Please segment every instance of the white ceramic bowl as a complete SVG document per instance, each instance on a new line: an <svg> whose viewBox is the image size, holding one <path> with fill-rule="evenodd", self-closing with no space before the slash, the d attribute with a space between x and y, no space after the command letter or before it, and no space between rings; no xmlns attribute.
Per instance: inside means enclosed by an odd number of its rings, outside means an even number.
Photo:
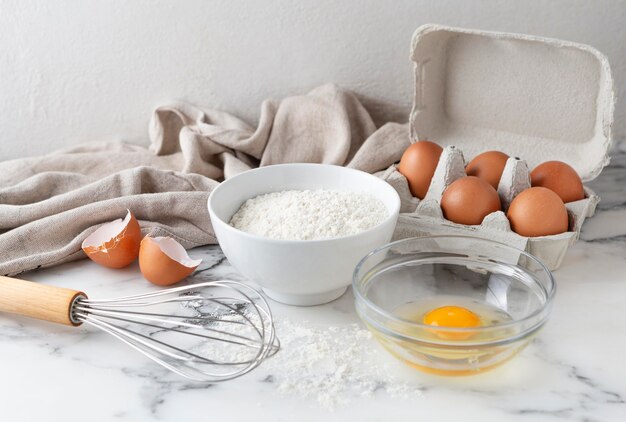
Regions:
<svg viewBox="0 0 626 422"><path fill-rule="evenodd" d="M353 271L359 260L372 250L389 242L395 229L400 207L400 200L396 191L386 182L368 173L343 167L330 165L297 163L268 166L244 172L225 181L212 191L208 200L208 210L217 239L224 253L232 265L243 275L259 284L270 298L286 304L306 306L325 303L340 297L350 284ZM367 193L381 200L387 208L389 215L381 224L358 234L336 238L320 240L275 240L241 231L228 224L232 216L246 200L261 194L287 190L302 190L321 189L350 191Z"/></svg>

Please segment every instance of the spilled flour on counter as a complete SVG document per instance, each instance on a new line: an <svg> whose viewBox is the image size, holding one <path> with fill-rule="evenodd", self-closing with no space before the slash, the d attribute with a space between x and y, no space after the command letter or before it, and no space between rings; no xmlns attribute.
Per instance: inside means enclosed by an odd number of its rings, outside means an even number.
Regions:
<svg viewBox="0 0 626 422"><path fill-rule="evenodd" d="M280 394L290 395L314 400L323 407L331 409L358 399L380 393L395 398L421 398L423 389L412 378L408 382L402 379L413 372L389 356L377 343L370 332L357 323L346 325L317 327L307 321L297 322L281 319L275 322L276 335L280 341L280 350L274 355L268 358L249 375L274 386ZM220 341L207 341L197 346L193 351L218 362L245 362L255 358L256 349L236 347ZM211 329L233 332L233 327L224 322L211 323ZM238 334L253 337L250 332L235 330ZM258 317L251 315L247 315L257 325Z"/></svg>
<svg viewBox="0 0 626 422"><path fill-rule="evenodd" d="M382 391L393 397L421 397L420 387L402 381L391 375L389 365L381 362L389 356L382 356L385 352L379 349L370 332L355 323L345 326L333 326L322 328L313 328L305 324L288 321L276 321L277 334L281 342L281 350L261 365L258 371L269 373L268 380L274 383L280 393L315 399L319 404L330 409L358 398L372 396L375 392Z"/></svg>

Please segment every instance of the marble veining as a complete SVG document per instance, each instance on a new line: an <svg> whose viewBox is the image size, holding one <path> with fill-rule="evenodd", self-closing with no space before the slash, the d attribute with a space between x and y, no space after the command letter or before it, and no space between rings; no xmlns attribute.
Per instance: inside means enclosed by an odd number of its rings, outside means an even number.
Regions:
<svg viewBox="0 0 626 422"><path fill-rule="evenodd" d="M386 381L380 379L369 396L347 395L331 408L320 405L314 398L278 391L275 374L264 365L242 378L219 384L200 384L187 381L159 367L115 339L90 327L72 328L0 314L0 360L2 379L0 383L0 420L5 421L96 421L193 420L230 421L387 420L412 418L416 420L547 421L626 421L626 366L623 362L626 349L626 319L623 311L626 298L626 143L616 147L610 164L597 179L587 184L603 198L593 218L586 221L579 241L570 249L561 268L555 273L558 290L552 317L536 339L518 357L498 369L472 377L444 378L422 374L409 369L382 351L375 355L379 365L384 365ZM21 278L83 290L93 297L115 297L158 289L142 279L136 264L124 270L109 270L84 260L79 262L24 274ZM306 322L312 326L345 326L359 322L354 312L352 293L348 293L336 301L319 307L297 308L271 303L277 319ZM229 265L217 245L189 251L192 258L203 258L203 263L187 283L221 279L245 280ZM393 395L388 378L412 387L407 394ZM380 347L371 339L374 353Z"/></svg>

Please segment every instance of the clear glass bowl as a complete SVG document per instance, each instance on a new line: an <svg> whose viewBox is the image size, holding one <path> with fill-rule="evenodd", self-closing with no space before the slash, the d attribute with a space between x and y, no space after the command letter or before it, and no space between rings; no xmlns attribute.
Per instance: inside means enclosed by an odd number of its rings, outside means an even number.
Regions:
<svg viewBox="0 0 626 422"><path fill-rule="evenodd" d="M535 257L525 252L491 240L465 236L431 236L397 241L375 250L362 259L355 269L353 280L357 313L382 345L395 356L411 366L427 372L445 375L468 375L488 370L505 362L526 346L548 318L556 289L556 284L550 271ZM462 328L432 324L432 320L423 320L429 312L444 306L454 306L469 310L480 318L480 325Z"/></svg>

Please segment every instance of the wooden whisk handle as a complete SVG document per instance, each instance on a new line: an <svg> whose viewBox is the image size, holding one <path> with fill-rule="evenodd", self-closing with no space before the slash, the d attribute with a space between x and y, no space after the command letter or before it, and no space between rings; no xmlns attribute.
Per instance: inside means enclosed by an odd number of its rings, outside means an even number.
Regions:
<svg viewBox="0 0 626 422"><path fill-rule="evenodd" d="M74 326L81 325L80 321L73 321L71 317L73 302L80 296L87 297L84 293L79 291L31 282L8 277L0 276L0 312L8 312L47 321Z"/></svg>

